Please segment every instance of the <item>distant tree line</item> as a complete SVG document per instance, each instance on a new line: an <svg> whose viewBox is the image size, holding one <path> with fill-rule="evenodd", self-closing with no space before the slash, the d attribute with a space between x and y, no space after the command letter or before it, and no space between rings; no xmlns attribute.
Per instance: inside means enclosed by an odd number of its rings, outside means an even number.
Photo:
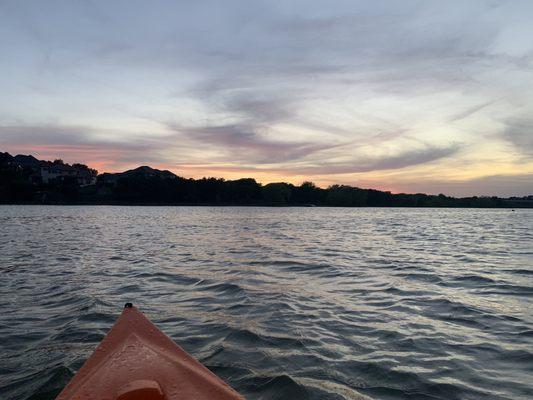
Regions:
<svg viewBox="0 0 533 400"><path fill-rule="evenodd" d="M20 165L8 153L0 153L0 203L89 204L152 204L215 205L313 206L362 207L475 207L533 207L533 196L518 198L478 197L455 198L443 195L411 194L399 194L371 189L365 189L344 185L333 185L323 189L310 182L304 182L300 186L282 182L263 185L250 178L231 180L215 178L189 179L177 176L169 171L161 171L144 166L121 173L106 173L96 176L96 171L88 170L97 177L94 183L82 185L73 176L59 176L46 182L35 180L35 168ZM72 164L83 172L87 167L82 164Z"/></svg>

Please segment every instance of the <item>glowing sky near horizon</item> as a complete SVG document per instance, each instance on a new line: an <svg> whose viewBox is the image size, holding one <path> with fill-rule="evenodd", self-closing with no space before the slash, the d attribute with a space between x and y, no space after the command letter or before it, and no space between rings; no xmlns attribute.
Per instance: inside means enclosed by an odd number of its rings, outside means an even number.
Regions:
<svg viewBox="0 0 533 400"><path fill-rule="evenodd" d="M119 171L142 165L168 169L182 176L253 177L262 182L311 180L323 186L338 183L396 191L439 193L458 195L533 195L533 2L528 0L490 1L184 1L30 1L4 0L0 4L0 151L35 155L41 158L83 162L102 171Z"/></svg>

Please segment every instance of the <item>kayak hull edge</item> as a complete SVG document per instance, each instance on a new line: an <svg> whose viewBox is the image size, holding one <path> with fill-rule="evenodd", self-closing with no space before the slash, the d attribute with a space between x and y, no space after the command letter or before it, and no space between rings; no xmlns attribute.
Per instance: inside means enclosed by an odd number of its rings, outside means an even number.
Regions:
<svg viewBox="0 0 533 400"><path fill-rule="evenodd" d="M117 321L90 357L58 396L55 400L141 400L176 400L180 399L203 400L244 400L241 396L228 385L187 353L154 325L135 307L128 303Z"/></svg>

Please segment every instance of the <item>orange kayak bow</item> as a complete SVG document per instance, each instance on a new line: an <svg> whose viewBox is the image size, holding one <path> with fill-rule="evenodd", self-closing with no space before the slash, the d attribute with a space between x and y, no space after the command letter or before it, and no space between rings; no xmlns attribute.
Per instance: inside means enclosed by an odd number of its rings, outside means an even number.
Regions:
<svg viewBox="0 0 533 400"><path fill-rule="evenodd" d="M127 303L120 317L91 356L55 400L176 400L180 399L197 400L244 400L240 395L219 378L182 349L156 327L135 307Z"/></svg>

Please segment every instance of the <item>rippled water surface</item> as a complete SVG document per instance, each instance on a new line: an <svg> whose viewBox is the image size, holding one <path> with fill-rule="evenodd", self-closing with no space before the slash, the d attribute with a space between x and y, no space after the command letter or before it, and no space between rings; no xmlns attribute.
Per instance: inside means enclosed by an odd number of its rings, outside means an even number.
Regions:
<svg viewBox="0 0 533 400"><path fill-rule="evenodd" d="M250 399L533 399L533 210L406 209L134 207L83 207L1 206L0 215L0 399L53 399L99 343L128 300L137 304L155 324L200 361Z"/></svg>

